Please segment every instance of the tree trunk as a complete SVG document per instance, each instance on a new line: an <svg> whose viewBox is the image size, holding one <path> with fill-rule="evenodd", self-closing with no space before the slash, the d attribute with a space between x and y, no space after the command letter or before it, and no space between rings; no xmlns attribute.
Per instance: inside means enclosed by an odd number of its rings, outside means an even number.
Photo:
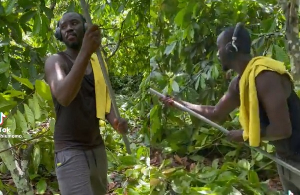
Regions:
<svg viewBox="0 0 300 195"><path fill-rule="evenodd" d="M34 193L32 186L31 187L27 169L28 167L28 160L22 160L21 165L23 166L20 166L19 162L15 159L13 154L10 149L6 151L1 153L0 152L0 157L10 172L18 192L18 195L33 195ZM4 139L0 140L0 151L10 147L10 145L7 139Z"/></svg>
<svg viewBox="0 0 300 195"><path fill-rule="evenodd" d="M299 0L278 0L279 5L280 5L283 10L286 20L285 24L286 32L286 46L290 57L291 69L291 74L293 75L295 82L296 89L300 89L300 50L299 29L299 23L298 14L299 4Z"/></svg>

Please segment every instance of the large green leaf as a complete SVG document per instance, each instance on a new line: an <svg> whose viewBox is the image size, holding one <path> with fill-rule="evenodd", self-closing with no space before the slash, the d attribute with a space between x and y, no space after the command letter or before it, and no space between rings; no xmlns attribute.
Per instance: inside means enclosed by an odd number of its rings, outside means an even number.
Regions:
<svg viewBox="0 0 300 195"><path fill-rule="evenodd" d="M276 59L285 63L288 63L289 62L289 58L287 54L282 47L280 47L277 45L273 45L273 46L275 50Z"/></svg>
<svg viewBox="0 0 300 195"><path fill-rule="evenodd" d="M30 81L28 80L30 79L25 78L21 78L13 74L12 77L18 81L22 84L26 86L31 89L34 89L34 87Z"/></svg>
<svg viewBox="0 0 300 195"><path fill-rule="evenodd" d="M25 136L26 137L28 129L27 123L23 114L18 110L17 111L16 119L17 125L20 129L22 132L23 136Z"/></svg>
<svg viewBox="0 0 300 195"><path fill-rule="evenodd" d="M37 193L40 194L45 194L45 193L47 189L47 184L45 179L40 179L37 184L36 189L37 187Z"/></svg>
<svg viewBox="0 0 300 195"><path fill-rule="evenodd" d="M33 109L32 109L34 113L35 119L38 120L40 119L41 115L41 109L39 105L38 99L35 93L33 96L33 99L31 104L33 107Z"/></svg>
<svg viewBox="0 0 300 195"><path fill-rule="evenodd" d="M39 145L37 144L35 144L34 146L33 153L33 157L32 155L33 161L33 165L35 172L36 173L37 173L41 160L41 149Z"/></svg>
<svg viewBox="0 0 300 195"><path fill-rule="evenodd" d="M11 106L11 107L15 105L16 103L17 102L10 100L6 100L8 99L4 98L2 94L0 94L0 109L3 113L4 110L2 110L6 107Z"/></svg>
<svg viewBox="0 0 300 195"><path fill-rule="evenodd" d="M7 120L7 126L10 130L12 135L13 133L14 135L14 133L16 129L16 121L14 116L10 116Z"/></svg>
<svg viewBox="0 0 300 195"><path fill-rule="evenodd" d="M0 4L0 16L5 14L5 11L4 6L3 8L1 1Z"/></svg>
<svg viewBox="0 0 300 195"><path fill-rule="evenodd" d="M35 16L36 12L36 11L31 10L27 12L22 15L19 20L20 23L25 23L29 21L29 20Z"/></svg>
<svg viewBox="0 0 300 195"><path fill-rule="evenodd" d="M31 125L32 128L35 128L35 119L34 115L32 111L27 104L24 104L25 115L27 120Z"/></svg>
<svg viewBox="0 0 300 195"><path fill-rule="evenodd" d="M9 2L5 8L5 12L7 16L8 15L12 13L13 9L14 8L16 3L18 0L9 0L11 1L7 1Z"/></svg>
<svg viewBox="0 0 300 195"><path fill-rule="evenodd" d="M49 85L45 82L41 80L36 80L35 83L36 90L39 95L44 99L50 101L48 100L52 100L51 92L50 89Z"/></svg>
<svg viewBox="0 0 300 195"><path fill-rule="evenodd" d="M0 74L1 74L5 72L9 69L10 65L9 64L4 62L0 62Z"/></svg>
<svg viewBox="0 0 300 195"><path fill-rule="evenodd" d="M34 18L33 33L32 31L33 35L35 35L39 34L39 33L41 29L42 23L39 13L38 15L37 13L34 17Z"/></svg>
<svg viewBox="0 0 300 195"><path fill-rule="evenodd" d="M184 8L180 10L177 14L174 20L175 22L178 26L182 26L184 19L184 17L186 13L186 9Z"/></svg>

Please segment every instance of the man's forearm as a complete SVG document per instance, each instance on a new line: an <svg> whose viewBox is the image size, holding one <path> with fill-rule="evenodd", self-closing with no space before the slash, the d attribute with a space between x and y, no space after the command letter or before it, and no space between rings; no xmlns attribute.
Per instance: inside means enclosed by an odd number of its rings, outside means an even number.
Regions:
<svg viewBox="0 0 300 195"><path fill-rule="evenodd" d="M70 72L60 84L57 91L58 98L57 99L66 106L67 106L71 103L78 93L79 89L80 89L83 78L85 74L86 69L91 56L85 52L84 51L80 51L78 55Z"/></svg>
<svg viewBox="0 0 300 195"><path fill-rule="evenodd" d="M188 102L182 101L179 102L184 105L186 107L201 115L210 120L217 122L223 122L224 120L225 119L221 119L215 112L215 106L205 105L198 105L192 104Z"/></svg>
<svg viewBox="0 0 300 195"><path fill-rule="evenodd" d="M109 123L113 126L114 124L114 119L116 119L116 115L112 105L111 104L111 108L109 113L107 115L106 113L106 118Z"/></svg>

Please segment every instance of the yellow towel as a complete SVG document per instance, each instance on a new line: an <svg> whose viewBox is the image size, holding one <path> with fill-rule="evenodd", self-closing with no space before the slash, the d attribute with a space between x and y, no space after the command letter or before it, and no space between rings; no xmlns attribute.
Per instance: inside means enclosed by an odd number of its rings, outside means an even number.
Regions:
<svg viewBox="0 0 300 195"><path fill-rule="evenodd" d="M288 74L293 83L293 79L291 75L286 69L283 63L264 56L259 56L261 57L256 57L251 60L248 64L240 79L239 83L240 97L240 114L239 119L242 127L244 131L243 136L244 141L249 140L249 145L257 148L260 144L260 128L259 111L259 107L256 88L255 83L255 78L261 71L266 70L276 71L280 74Z"/></svg>
<svg viewBox="0 0 300 195"><path fill-rule="evenodd" d="M101 68L99 62L98 58L96 54L93 54L91 57L91 62L94 75L95 83L96 106L97 116L98 119L105 120L105 114L110 112L111 106L111 100L109 94L108 89L105 82ZM105 61L104 62L107 71L107 65Z"/></svg>

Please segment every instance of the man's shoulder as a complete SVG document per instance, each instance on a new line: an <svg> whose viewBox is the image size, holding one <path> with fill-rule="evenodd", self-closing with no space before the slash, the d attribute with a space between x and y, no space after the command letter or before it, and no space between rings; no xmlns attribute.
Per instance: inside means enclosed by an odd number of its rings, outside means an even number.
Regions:
<svg viewBox="0 0 300 195"><path fill-rule="evenodd" d="M255 78L257 84L258 83L266 83L271 82L275 80L280 80L280 78L284 75L282 75L275 71L271 70L264 70L260 72L259 72Z"/></svg>
<svg viewBox="0 0 300 195"><path fill-rule="evenodd" d="M54 66L52 65L57 64L61 66L65 66L63 65L67 63L66 62L63 56L62 55L63 52L59 52L54 54L47 56L49 57L46 57L45 63L45 67L50 66Z"/></svg>
<svg viewBox="0 0 300 195"><path fill-rule="evenodd" d="M60 59L58 60L63 59L62 56L62 52L57 52L59 53L52 54L47 57L46 56L46 61L52 60L55 59Z"/></svg>

